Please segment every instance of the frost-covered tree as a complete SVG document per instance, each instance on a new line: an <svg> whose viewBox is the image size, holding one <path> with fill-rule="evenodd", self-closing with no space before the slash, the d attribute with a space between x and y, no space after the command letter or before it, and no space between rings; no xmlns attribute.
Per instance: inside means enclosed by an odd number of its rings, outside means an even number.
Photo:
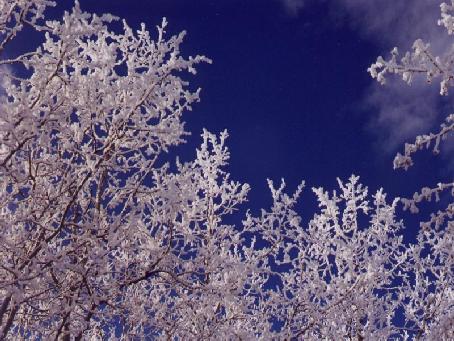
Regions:
<svg viewBox="0 0 454 341"><path fill-rule="evenodd" d="M440 201L440 197L444 195L446 199L446 206L431 214L430 220L422 223L417 239L417 245L409 247L409 261L406 265L411 270L407 285L411 288L403 306L407 321L412 327L418 337L425 337L433 339L442 339L446 336L438 333L444 330L450 330L449 337L453 338L454 332L454 204L454 178L439 183L434 187L423 187L420 192L415 192L411 199L402 199L404 207L414 213L419 212L418 205L421 201ZM404 81L411 85L413 78L421 74L426 76L427 82L431 83L434 79L440 79L440 94L446 96L450 87L454 85L454 44L447 46L443 55L437 56L430 51L430 44L418 39L413 43L413 51L406 53L399 61L399 53L397 47L391 51L391 59L387 61L380 57L369 69L371 76L384 85L387 73L400 75ZM419 150L432 148L434 154L438 154L440 150L440 143L453 135L454 131L454 114L448 114L438 132L417 136L415 142L405 144L404 155L398 153L394 160L394 168L402 168L406 170L413 165L412 155ZM454 34L454 0L451 4L441 3L441 18L438 22L439 25L445 27L449 35Z"/></svg>
<svg viewBox="0 0 454 341"><path fill-rule="evenodd" d="M180 76L182 70L194 73L196 64L210 60L202 56L183 58L179 49L184 34L166 37L166 20L158 27L155 39L143 26L135 32L124 22L122 33L108 28L117 18L110 15L98 16L84 13L77 2L71 13L65 13L61 21L45 21L45 7L55 5L51 0L7 0L0 2L0 61L2 82L0 104L0 339L62 340L223 339L343 339L356 340L398 338L453 339L452 255L445 252L452 245L443 229L427 230L416 245L405 245L401 239L402 223L395 216L397 200L387 201L382 189L371 196L356 176L339 183L339 191L328 192L321 188L314 189L320 209L304 227L294 207L303 188L302 184L292 196L285 193L284 183L277 187L269 183L274 204L258 216L247 213L242 223L232 226L226 218L247 201L248 185L231 180L226 168L229 160L225 131L217 136L204 130L194 161L162 165L160 158L171 147L182 143L185 133L181 114L197 101L199 92L191 92ZM15 56L7 48L26 25L43 34L43 43L35 50ZM427 258L424 252L428 249L437 251Z"/></svg>

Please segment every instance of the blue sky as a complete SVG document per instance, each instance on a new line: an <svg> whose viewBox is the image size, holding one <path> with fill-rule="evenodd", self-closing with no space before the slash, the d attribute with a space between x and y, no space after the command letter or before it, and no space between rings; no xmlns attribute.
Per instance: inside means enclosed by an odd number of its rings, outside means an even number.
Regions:
<svg viewBox="0 0 454 341"><path fill-rule="evenodd" d="M213 60L213 64L200 66L197 76L188 78L193 86L202 88L201 101L185 117L188 129L192 134L186 145L176 148L174 152L184 160L192 159L203 127L215 133L227 129L231 135L228 143L232 156L229 170L233 178L251 184L250 205L253 209L269 204L271 199L266 186L266 177L277 181L283 176L292 192L301 180L306 180L307 187L318 186L334 189L337 176L345 180L353 173L361 176L362 182L374 191L382 186L391 196L410 195L424 185L436 183L438 178L448 176L451 169L443 157L436 158L428 152L420 154L415 160L419 163L406 173L392 170L392 161L396 152L401 150L405 140L434 128L449 108L449 99L440 99L437 84L428 87L422 79L409 87L399 80L391 80L386 88L374 83L366 70L379 54L386 55L396 44L406 50L417 37L431 40L435 49L440 50L449 38L436 24L439 14L439 1L435 0L305 0L120 0L80 0L82 9L89 12L111 13L125 19L134 28L145 22L151 32L164 16L169 20L168 34L186 30L188 34L182 48L183 55L204 54ZM310 218L315 199L308 188L303 194L303 216ZM63 8L71 8L72 1L59 1L59 7L50 11L56 17Z"/></svg>

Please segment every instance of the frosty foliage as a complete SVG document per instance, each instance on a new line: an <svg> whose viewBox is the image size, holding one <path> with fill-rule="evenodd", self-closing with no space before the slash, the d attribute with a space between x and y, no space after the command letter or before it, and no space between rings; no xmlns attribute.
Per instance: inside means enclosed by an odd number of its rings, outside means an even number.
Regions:
<svg viewBox="0 0 454 341"><path fill-rule="evenodd" d="M431 214L430 220L421 223L421 229L418 235L417 244L409 247L409 261L405 266L408 270L415 269L414 273L409 272L410 276L405 278L404 284L411 286L413 290L407 299L408 305L404 305L405 317L410 319L410 329L414 328L416 338L425 338L435 340L448 338L452 339L454 334L454 282L453 278L454 264L454 203L452 199L454 195L454 180L449 178L447 182L439 182L436 187L425 187L408 199L402 199L405 208L414 213L419 211L418 204L422 201L439 201L442 194L447 196L447 207ZM447 95L449 87L453 86L454 76L454 44L447 47L443 56L435 56L430 51L430 44L417 39L413 45L413 52L408 52L398 61L399 54L397 48L392 49L390 60L386 61L381 57L369 68L370 75L380 83L385 84L385 77L388 73L400 75L405 82L411 84L413 77L419 74L425 75L429 83L436 78L440 78L440 95ZM438 154L440 150L440 143L453 135L454 129L454 114L449 114L441 125L438 132L425 135L417 136L414 143L406 143L403 155L398 153L394 160L394 168L402 168L406 170L413 165L412 155L419 150L432 148L434 154ZM454 32L454 0L451 4L441 3L441 18L438 22L439 26L444 26L451 36ZM423 331L428 323L433 323L437 326L431 330ZM436 322L433 318L435 314L440 314ZM448 334L440 333L448 330Z"/></svg>
<svg viewBox="0 0 454 341"><path fill-rule="evenodd" d="M391 53L391 60L385 61L380 55L377 59L376 63L372 64L368 70L372 77L376 79L379 83L385 84L385 77L388 73L400 75L405 82L411 84L413 77L419 74L425 75L429 84L436 78L440 78L440 95L447 95L449 87L454 85L454 45L448 46L442 56L436 56L431 53L429 43L425 43L421 40L416 40L413 45L413 51L405 53L404 57L398 60L399 53L397 48L394 48ZM424 149L432 148L434 154L440 153L440 142L453 135L454 129L454 114L450 114L440 126L439 132L417 136L414 143L406 143L405 146L404 154L398 153L394 160L394 168L402 168L406 170L413 165L412 155L419 150ZM447 183L440 183L434 188L423 188L421 193L415 193L413 199L403 199L405 208L409 208L413 213L418 211L416 204L423 199L430 200L433 196L438 201L440 197L440 193L446 190L454 197L454 184L453 179L448 179ZM438 22L439 26L444 26L450 35L454 33L454 1L451 1L451 5L444 3L441 4L441 18ZM445 211L432 216L432 222L438 224L443 223L445 219L451 219L448 225L452 224L453 213L453 207L454 203L450 202ZM435 222L436 215L440 218L441 222Z"/></svg>
<svg viewBox="0 0 454 341"><path fill-rule="evenodd" d="M185 132L181 114L198 100L199 91L191 92L180 71L195 72L196 63L211 61L203 56L183 58L179 50L184 34L167 38L165 18L154 35L143 26L136 32L124 22L121 34L108 29L111 22L119 20L111 15L95 16L82 11L77 1L71 13L65 13L61 21L46 21L42 15L51 1L6 0L0 3L0 46L3 94L0 100L0 339L65 340L133 340L154 339L177 340L320 339L375 340L412 338L448 340L453 338L453 286L452 225L424 229L415 245L402 243L402 224L395 216L397 200L387 201L382 189L371 196L355 175L333 192L313 188L320 209L304 227L294 207L302 191L302 184L293 195L286 194L284 181L277 188L270 180L269 184L274 204L257 216L247 213L242 224L233 225L228 218L247 201L248 185L231 180L226 170L229 160L225 131L217 135L204 131L194 161L172 165L156 162L169 147L182 143ZM9 43L27 25L44 34L44 42L35 50L21 55L3 58Z"/></svg>

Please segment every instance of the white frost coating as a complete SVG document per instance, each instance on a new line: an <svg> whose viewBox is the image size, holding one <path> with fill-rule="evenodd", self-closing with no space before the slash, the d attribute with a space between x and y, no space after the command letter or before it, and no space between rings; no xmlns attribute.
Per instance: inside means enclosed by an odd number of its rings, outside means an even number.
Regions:
<svg viewBox="0 0 454 341"><path fill-rule="evenodd" d="M440 201L442 194L447 197L447 207L432 213L429 220L420 224L421 228L418 235L417 245L411 245L405 253L409 260L403 267L414 267L414 273L409 272L405 277L405 281L413 281L412 290L407 293L408 305L404 305L405 317L415 322L416 329L408 328L409 333L413 330L416 339L439 340L449 340L454 338L454 219L454 204L452 200L454 196L454 178L448 178L446 182L439 182L436 187L423 187L419 193L415 192L411 199L401 199L404 205L404 209L409 209L413 213L419 213L418 204L423 201ZM454 45L448 46L443 56L435 56L429 51L430 45L418 40L413 44L413 52L407 52L401 60L397 61L398 53L396 47L392 52L391 60L385 61L381 56L368 70L372 76L384 85L386 73L399 74L410 85L414 74L425 74L429 83L435 78L440 78L440 95L447 95L449 89L453 84ZM431 148L436 155L440 152L440 142L452 136L454 129L454 114L449 114L441 125L439 132L417 136L414 143L406 143L403 155L398 153L394 160L394 168L402 168L406 170L413 165L412 155L419 150ZM441 18L437 24L445 27L450 35L454 33L454 1L449 5L444 2L441 6ZM399 298L404 297L399 293Z"/></svg>
<svg viewBox="0 0 454 341"><path fill-rule="evenodd" d="M4 1L0 3L0 55L24 24L44 33L44 42L37 50L6 60L0 58L0 64L9 66L2 77L6 96L0 98L0 339L85 340L119 339L206 340L293 339L316 340L375 340L420 338L434 340L453 339L452 220L446 230L444 222L452 217L452 209L434 216L434 228L425 228L416 244L404 245L401 235L402 223L394 216L398 199L388 202L382 189L371 196L355 175L345 182L339 180L337 193L315 188L319 209L306 225L294 208L303 189L302 183L291 196L286 193L284 180L277 188L269 181L273 203L270 209L255 216L248 212L243 222L233 225L230 215L246 202L249 186L232 180L226 170L230 155L226 145L227 131L216 135L204 130L194 161L176 164L176 170L156 161L165 150L182 142L185 133L181 114L199 99L179 76L179 71L195 72L196 64L209 61L206 57L182 58L179 51L184 34L167 38L165 18L153 40L143 24L137 32L123 22L123 33L112 33L108 28L114 17L85 14L76 3L72 13L65 13L61 21L44 21L43 14L48 1ZM25 79L17 78L12 71L15 63L27 67L31 75ZM403 310L406 316L397 323L394 316ZM423 190L422 196L432 196L431 190Z"/></svg>
<svg viewBox="0 0 454 341"><path fill-rule="evenodd" d="M441 9L441 18L438 22L439 25L445 27L450 35L454 33L454 18L451 13L454 11L454 1L451 1L451 5L446 4L448 3L443 3L440 5Z"/></svg>
<svg viewBox="0 0 454 341"><path fill-rule="evenodd" d="M443 56L434 56L430 51L430 44L424 42L419 39L414 42L412 52L407 52L402 59L398 62L398 51L395 47L391 53L391 60L385 61L380 55L377 59L376 63L372 64L368 70L372 77L376 79L382 84L385 84L385 78L386 74L391 73L397 74L401 76L406 83L411 84L412 78L418 74L424 74L430 84L434 78L440 78L440 95L448 95L448 89L453 85L454 75L454 44L447 47ZM402 168L406 170L413 165L412 155L419 150L431 148L434 154L440 153L440 143L450 137L452 137L454 130L454 114L450 114L440 126L439 132L417 136L414 143L406 143L405 146L404 154L398 153L394 160L394 168ZM430 200L433 193L438 201L440 193L449 189L454 198L454 179L451 178L434 188L424 188L420 194L415 193L413 199L403 199L404 207L409 209L415 213L419 211L416 204L424 200ZM449 6L446 2L441 4L441 18L438 22L438 24L445 27L450 35L454 32L454 20L452 14L454 10L454 0ZM441 222L445 222L446 217L452 219L452 201L444 211L432 215L431 222L437 225ZM440 217L440 222L436 222L434 217ZM426 226L426 222L422 225Z"/></svg>

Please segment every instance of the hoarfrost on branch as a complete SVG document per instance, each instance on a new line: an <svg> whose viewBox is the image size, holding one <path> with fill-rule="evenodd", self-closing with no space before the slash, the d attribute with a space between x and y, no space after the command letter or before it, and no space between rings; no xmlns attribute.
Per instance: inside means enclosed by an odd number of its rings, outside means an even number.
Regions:
<svg viewBox="0 0 454 341"><path fill-rule="evenodd" d="M248 185L232 180L226 169L230 155L226 145L227 131L216 135L204 130L194 161L172 165L159 163L161 155L184 141L185 132L181 114L199 100L199 90L191 93L181 71L195 73L197 64L211 61L203 56L184 58L179 52L184 33L169 38L166 33L167 20L163 20L153 35L143 25L135 31L124 22L121 34L108 29L111 23L119 19L109 15L96 16L83 12L78 3L58 21L45 21L45 7L55 5L52 1L5 0L0 3L0 42L2 93L0 106L0 339L92 340L105 339L314 339L406 339L415 338L447 340L453 338L453 300L452 210L440 213L450 223L423 229L414 245L402 241L402 223L396 216L397 199L388 201L382 189L371 195L355 175L345 182L340 180L337 192L314 187L320 208L306 226L294 208L304 186L299 186L293 195L287 194L284 181L278 186L268 181L274 204L256 216L248 212L241 224L233 225L226 221L247 201ZM27 25L44 35L44 41L35 51L5 57L8 45ZM380 60L371 70L382 81L382 67L400 72L395 60L387 64ZM430 64L421 46L418 58L408 62ZM450 7L444 7L443 24L451 28ZM450 69L444 66L439 73L431 65L432 77L444 76ZM431 140L443 137L452 119Z"/></svg>

